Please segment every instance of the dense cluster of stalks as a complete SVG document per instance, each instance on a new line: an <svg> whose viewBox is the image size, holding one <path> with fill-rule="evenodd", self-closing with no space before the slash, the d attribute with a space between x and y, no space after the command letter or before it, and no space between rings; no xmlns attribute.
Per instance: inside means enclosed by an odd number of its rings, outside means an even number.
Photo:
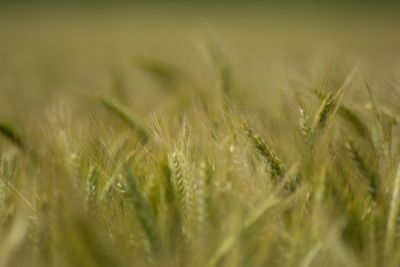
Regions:
<svg viewBox="0 0 400 267"><path fill-rule="evenodd" d="M292 88L291 100L285 99L285 111L272 114L257 110L243 94L252 95L251 89L242 92L224 57L211 49L210 56L216 81L214 88L199 88L189 75L156 61L142 60L137 65L153 79L170 104L148 116L139 116L140 112L125 99L118 97L126 89L117 80L107 96L88 97L74 116L68 116L68 105L64 104L61 110L51 111L48 121L41 121L36 129L18 130L6 123L0 123L0 266L230 266L400 266L399 230L400 180L399 106L382 103L375 95L386 93L354 79L360 76L356 69L348 75L310 90ZM354 86L364 92L362 97L351 98ZM265 105L280 106L266 97Z"/></svg>

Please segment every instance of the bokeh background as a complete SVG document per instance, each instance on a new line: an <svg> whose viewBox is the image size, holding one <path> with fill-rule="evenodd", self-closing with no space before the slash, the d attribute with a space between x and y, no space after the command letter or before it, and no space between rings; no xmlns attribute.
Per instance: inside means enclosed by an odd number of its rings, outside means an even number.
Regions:
<svg viewBox="0 0 400 267"><path fill-rule="evenodd" d="M186 72L202 88L210 87L214 79L204 52L205 48L210 41L217 44L226 56L234 74L240 81L242 89L250 91L255 103L260 102L259 94L285 87L310 87L310 81L326 76L330 68L340 75L347 73L356 65L372 80L379 76L396 84L390 77L398 77L400 49L398 3L390 1L339 1L331 2L309 1L142 1L44 1L2 1L0 7L0 103L3 119L7 121L27 121L26 117L32 114L36 117L56 103L69 98L81 99L83 94L115 94L116 87L125 87L119 91L121 99L125 98L144 114L163 102L165 96L145 77L134 67L138 60L149 59L168 64Z"/></svg>

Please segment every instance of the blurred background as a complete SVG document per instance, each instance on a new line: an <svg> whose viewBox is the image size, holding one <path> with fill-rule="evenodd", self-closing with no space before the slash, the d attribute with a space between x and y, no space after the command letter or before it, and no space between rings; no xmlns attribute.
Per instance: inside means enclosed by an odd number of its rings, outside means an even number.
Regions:
<svg viewBox="0 0 400 267"><path fill-rule="evenodd" d="M243 1L93 1L23 1L1 1L0 8L0 102L3 120L15 121L42 113L55 103L87 94L114 94L117 87L124 87L127 95L121 97L129 100L140 113L150 112L149 101L157 105L163 96L152 83L135 70L135 64L142 59L154 60L185 71L200 88L210 88L214 79L204 52L209 42L215 43L228 60L234 77L239 77L241 87L250 92L257 101L257 96L265 91L288 87L310 87L315 80L325 77L332 67L340 75L345 75L356 65L368 80L384 79L398 84L396 77L400 77L399 5L393 1L337 1L333 2L311 1L259 1L255 0Z"/></svg>

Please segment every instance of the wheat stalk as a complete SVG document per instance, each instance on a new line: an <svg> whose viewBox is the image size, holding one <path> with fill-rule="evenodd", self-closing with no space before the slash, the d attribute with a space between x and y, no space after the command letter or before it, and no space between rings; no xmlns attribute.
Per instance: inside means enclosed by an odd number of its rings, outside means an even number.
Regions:
<svg viewBox="0 0 400 267"><path fill-rule="evenodd" d="M161 239L158 232L154 218L150 212L150 208L147 202L140 191L136 182L137 178L133 175L128 165L125 164L123 168L125 175L122 186L124 194L129 201L135 209L135 213L140 224L144 232L149 243L150 251L152 255L156 258L161 255L163 251L162 246Z"/></svg>
<svg viewBox="0 0 400 267"><path fill-rule="evenodd" d="M350 157L355 163L361 174L367 179L369 192L370 192L371 196L376 200L378 193L378 185L376 179L376 175L374 171L369 167L365 160L355 146L352 140L349 140L346 144L346 148L348 149Z"/></svg>
<svg viewBox="0 0 400 267"><path fill-rule="evenodd" d="M399 197L400 191L400 165L398 165L393 181L393 186L391 198L387 220L387 224L386 229L384 247L384 254L387 261L392 255L393 251L393 247L395 243L396 231L396 224L398 216L399 211L400 195Z"/></svg>
<svg viewBox="0 0 400 267"><path fill-rule="evenodd" d="M312 130L311 128L308 114L305 108L306 107L300 106L300 118L299 122L301 131L303 135L307 142L311 144L312 142L313 137L312 136Z"/></svg>
<svg viewBox="0 0 400 267"><path fill-rule="evenodd" d="M276 178L280 178L284 176L286 169L285 165L283 163L272 149L270 145L261 137L257 134L245 123L243 123L242 126L244 129L248 138L250 139L262 158L267 162L272 171L273 176Z"/></svg>

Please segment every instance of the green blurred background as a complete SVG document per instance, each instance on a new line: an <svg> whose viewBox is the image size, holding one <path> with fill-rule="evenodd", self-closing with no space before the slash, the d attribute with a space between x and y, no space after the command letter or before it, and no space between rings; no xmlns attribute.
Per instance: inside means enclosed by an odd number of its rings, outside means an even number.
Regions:
<svg viewBox="0 0 400 267"><path fill-rule="evenodd" d="M336 62L341 62L337 73L346 73L355 64L359 64L367 77L386 75L400 76L400 28L397 4L391 1L359 1L355 0L329 2L311 1L259 1L255 0L245 1L94 1L90 0L60 1L41 0L37 1L2 1L0 7L0 99L1 115L5 121L21 121L20 116L32 116L49 109L49 105L71 98L76 100L82 98L82 94L111 94L115 83L115 72L119 73L131 103L145 114L149 109L148 101L163 102L153 96L160 95L155 86L145 79L135 70L134 65L137 59L148 58L171 65L186 72L202 88L212 87L213 79L209 64L204 54L204 47L212 39L228 58L234 76L241 82L243 88L251 88L255 103L263 104L257 93L264 90L280 88L287 86L308 86L309 81L317 80ZM20 112L14 112L17 106Z"/></svg>

